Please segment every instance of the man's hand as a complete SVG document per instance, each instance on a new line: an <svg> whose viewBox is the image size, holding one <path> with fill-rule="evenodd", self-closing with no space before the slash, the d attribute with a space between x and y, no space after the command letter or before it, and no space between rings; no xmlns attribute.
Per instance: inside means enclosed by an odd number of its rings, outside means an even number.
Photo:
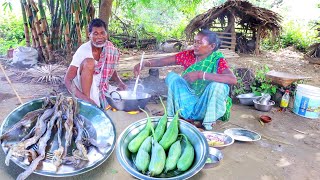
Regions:
<svg viewBox="0 0 320 180"><path fill-rule="evenodd" d="M200 71L196 71L188 73L183 76L184 79L189 82L193 82L199 79L202 79L202 73L204 72Z"/></svg>

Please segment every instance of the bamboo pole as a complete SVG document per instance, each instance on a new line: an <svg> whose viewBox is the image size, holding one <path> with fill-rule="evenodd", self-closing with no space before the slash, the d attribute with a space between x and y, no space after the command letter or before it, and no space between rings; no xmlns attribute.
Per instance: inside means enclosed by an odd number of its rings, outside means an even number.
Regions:
<svg viewBox="0 0 320 180"><path fill-rule="evenodd" d="M22 0L22 2L24 6L26 13L28 17L29 25L31 33L32 43L32 47L36 49L38 45L38 42L36 34L34 31L33 20L33 16L31 11L30 8L29 0L28 0L28 4L26 1L27 0Z"/></svg>
<svg viewBox="0 0 320 180"><path fill-rule="evenodd" d="M56 48L62 48L63 43L62 41L63 37L61 35L63 31L63 27L65 26L63 26L61 21L62 13L61 8L59 11L58 18L59 22L59 26L57 27L58 31L56 39L57 39L57 45L58 47Z"/></svg>
<svg viewBox="0 0 320 180"><path fill-rule="evenodd" d="M91 22L92 20L95 16L95 8L93 4L92 0L89 0L88 5L88 22Z"/></svg>
<svg viewBox="0 0 320 180"><path fill-rule="evenodd" d="M86 7L87 9L85 2L85 0L80 0L81 5L81 9L83 24L85 29L86 39L89 40L88 24L87 18L87 14Z"/></svg>
<svg viewBox="0 0 320 180"><path fill-rule="evenodd" d="M21 7L23 19L24 25L24 30L26 45L28 47L30 47L30 37L29 32L28 23L26 15L25 7L23 3L23 0L20 0Z"/></svg>
<svg viewBox="0 0 320 180"><path fill-rule="evenodd" d="M67 55L71 54L70 38L69 34L70 36L69 22L67 21L66 6L66 5L63 0L60 0L61 7L61 11L63 23L65 32L64 33L65 41L65 45L67 50L65 51L67 51Z"/></svg>
<svg viewBox="0 0 320 180"><path fill-rule="evenodd" d="M61 13L59 7L59 1L56 1L55 8L54 6L54 11L52 15L51 30L51 38L52 48L53 50L57 50L58 48L58 38L60 22L60 15Z"/></svg>
<svg viewBox="0 0 320 180"><path fill-rule="evenodd" d="M78 0L74 0L73 6L75 15L75 23L76 27L77 39L78 45L77 45L78 47L82 44L80 24L80 6Z"/></svg>
<svg viewBox="0 0 320 180"><path fill-rule="evenodd" d="M23 102L20 97L16 90L11 82L11 81L5 72L5 71L1 63L0 62L0 67L3 72L6 79L13 90L18 99L21 105L22 103L23 105Z"/></svg>
<svg viewBox="0 0 320 180"><path fill-rule="evenodd" d="M39 11L34 1L32 0L30 0L32 9L34 23L37 35L38 35L39 41L39 45L41 45L37 48L40 48L44 57L44 61L47 62L48 62L49 57L48 52L46 48L44 40L42 31L40 27L40 21L38 19L37 12Z"/></svg>
<svg viewBox="0 0 320 180"><path fill-rule="evenodd" d="M46 51L48 54L48 60L49 62L53 60L52 51L52 46L50 40L50 35L48 31L48 25L45 12L44 9L42 0L38 0L38 3L40 15L41 19L40 20L42 33L44 34L45 38L45 45Z"/></svg>

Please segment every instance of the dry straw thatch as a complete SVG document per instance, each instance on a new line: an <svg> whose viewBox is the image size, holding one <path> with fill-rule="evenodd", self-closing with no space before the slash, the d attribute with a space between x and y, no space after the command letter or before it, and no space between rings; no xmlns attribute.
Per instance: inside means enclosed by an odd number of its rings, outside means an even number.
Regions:
<svg viewBox="0 0 320 180"><path fill-rule="evenodd" d="M248 30L252 30L256 34L260 27L259 35L260 39L266 37L271 32L274 37L279 35L281 28L280 24L282 17L276 13L272 11L267 9L254 6L250 3L246 1L234 0L230 0L220 6L215 7L202 14L198 15L190 21L189 25L186 27L185 31L189 40L193 37L193 33L201 29L210 28L217 20L224 26L227 17L229 20L230 16L235 17L235 24L233 28L241 26L241 28Z"/></svg>

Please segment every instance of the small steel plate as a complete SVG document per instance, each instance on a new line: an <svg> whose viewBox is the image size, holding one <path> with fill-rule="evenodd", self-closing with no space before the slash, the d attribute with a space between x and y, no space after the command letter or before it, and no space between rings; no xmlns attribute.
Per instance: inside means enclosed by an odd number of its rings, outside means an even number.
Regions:
<svg viewBox="0 0 320 180"><path fill-rule="evenodd" d="M253 131L247 129L239 128L232 128L225 130L224 133L230 136L234 139L238 141L248 142L257 141L261 139L261 136L257 133Z"/></svg>
<svg viewBox="0 0 320 180"><path fill-rule="evenodd" d="M70 164L63 164L57 169L55 165L47 158L42 161L42 165L37 168L34 173L41 175L55 177L63 177L72 176L84 173L89 171L97 167L103 163L111 154L115 147L116 137L116 132L115 127L112 121L108 115L102 110L95 106L81 100L78 100L80 110L80 114L86 118L85 126L89 133L91 137L95 138L98 144L105 146L98 149L91 147L88 149L88 153L89 161L83 161L76 167ZM26 114L31 111L41 108L42 103L45 98L41 98L26 103L18 107L11 112L4 120L0 130L0 134L2 134L8 130L12 126L16 123ZM25 132L20 132L17 138L12 138L8 140L4 140L1 145L3 150L7 155L8 151L8 145L16 143L26 135L29 130ZM12 157L11 160L19 166L25 170L30 164L26 158L22 159ZM46 147L50 147L47 152L51 153L57 149L57 139L53 134ZM71 144L70 148L68 149L67 156L71 154L75 147L75 144ZM64 145L64 137L62 137L62 142ZM4 161L5 157L0 158ZM109 144L109 147L104 145Z"/></svg>

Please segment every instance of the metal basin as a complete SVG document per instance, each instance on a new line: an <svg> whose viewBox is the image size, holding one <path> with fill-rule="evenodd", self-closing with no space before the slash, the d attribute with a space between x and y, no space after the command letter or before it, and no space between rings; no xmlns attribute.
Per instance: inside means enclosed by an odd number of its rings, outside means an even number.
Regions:
<svg viewBox="0 0 320 180"><path fill-rule="evenodd" d="M260 111L269 112L272 108L274 104L275 106L275 102L271 100L266 103L268 104L259 104L261 103L257 100L259 99L255 100L253 100L255 109L259 110Z"/></svg>
<svg viewBox="0 0 320 180"><path fill-rule="evenodd" d="M248 93L246 94L241 94L236 97L239 99L239 100L241 104L246 105L252 106L254 105L253 100L255 100L261 97L262 96L257 96L253 93Z"/></svg>
<svg viewBox="0 0 320 180"><path fill-rule="evenodd" d="M62 164L57 170L50 159L46 159L42 162L42 166L38 166L38 168L33 172L40 175L55 177L60 177L73 176L87 172L97 167L103 163L111 154L114 149L116 140L116 132L115 127L112 121L108 115L103 111L95 106L91 105L91 104L81 100L78 100L79 107L81 116L82 115L87 119L84 124L90 135L92 137L96 139L97 143L101 144L105 144L107 143L111 145L105 147L99 148L100 153L94 148L89 148L88 153L89 161L76 168L71 164ZM16 123L26 114L31 111L41 108L44 98L40 98L26 103L20 106L15 109L5 118L3 122L0 130L0 134L2 134L8 130L12 126ZM5 145L16 143L23 137L27 134L17 134L19 137L12 139L3 141L1 145L5 155L8 151L8 147ZM51 153L58 148L56 136L52 135L54 136L49 141L47 147L51 148L45 152ZM13 158L11 160L16 164L25 170L29 166L29 162L25 159ZM71 152L68 151L67 156L72 153L73 148L69 148ZM93 129L95 137L91 133ZM70 147L75 147L73 143ZM62 139L64 144L64 136ZM4 161L4 157L0 158Z"/></svg>
<svg viewBox="0 0 320 180"><path fill-rule="evenodd" d="M171 174L161 174L157 177L151 177L143 174L138 171L135 166L132 159L133 155L128 149L127 147L129 143L145 126L147 119L142 119L128 126L123 132L118 139L117 144L116 155L117 153L117 158L123 168L133 176L139 179L149 180L152 179L167 179L171 180L176 179L187 179L191 177L200 171L204 166L208 156L209 151L209 147L207 142L205 138L200 131L196 129L193 125L181 120L179 122L179 126L180 132L186 135L193 146L195 150L195 158L193 163L189 170L185 172L175 172ZM152 117L152 122L155 126L160 118L161 117ZM168 118L168 122L171 122L172 118Z"/></svg>
<svg viewBox="0 0 320 180"><path fill-rule="evenodd" d="M139 92L137 92L135 96L133 93L133 91L111 91L107 96L107 100L111 107L121 111L136 111L140 108L144 109L150 99L151 97L151 95L147 93Z"/></svg>

